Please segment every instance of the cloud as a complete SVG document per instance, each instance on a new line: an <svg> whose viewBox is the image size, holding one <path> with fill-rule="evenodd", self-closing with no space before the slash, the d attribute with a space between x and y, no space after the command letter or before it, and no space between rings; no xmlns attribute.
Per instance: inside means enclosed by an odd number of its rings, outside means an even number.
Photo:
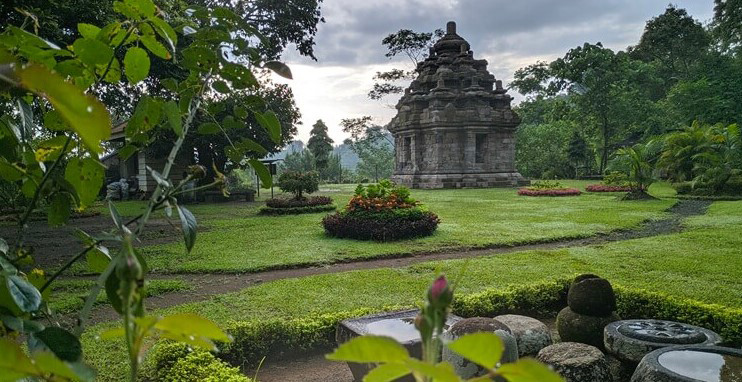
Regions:
<svg viewBox="0 0 742 382"><path fill-rule="evenodd" d="M403 28L420 32L444 29L447 21L454 20L458 23L458 33L469 41L476 57L488 59L490 71L499 79L509 82L515 70L540 60L549 61L561 56L569 49L587 42L599 42L617 51L637 42L647 20L663 12L668 0L377 0L325 0L321 9L326 22L318 27L315 51L318 61L314 62L291 51L286 52L283 59L292 66L296 78L291 84L303 116L303 125L300 129L299 138L306 140L312 124L320 117L327 123L332 136L338 144L345 136L338 127L341 118L372 114L377 123L385 124L396 112L383 103L367 99L366 95L372 84L371 78L376 71L407 64L404 58L387 59L381 41L387 35ZM677 6L686 8L690 14L703 22L712 16L713 1L675 0Z"/></svg>

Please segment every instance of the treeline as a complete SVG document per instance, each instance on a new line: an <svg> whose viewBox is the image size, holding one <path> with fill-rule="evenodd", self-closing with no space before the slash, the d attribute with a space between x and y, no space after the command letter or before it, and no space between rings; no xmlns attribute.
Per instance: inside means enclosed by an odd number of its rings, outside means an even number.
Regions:
<svg viewBox="0 0 742 382"><path fill-rule="evenodd" d="M562 57L550 62L540 62L518 70L511 85L528 98L517 107L523 121L517 133L517 167L524 176L535 178L567 178L605 174L613 155L618 149L652 141L671 139L675 152L668 152L669 148L657 150L664 159L659 164L659 170L677 182L697 180L704 167L709 168L710 160L696 154L704 147L710 147L729 137L723 144L730 147L732 155L725 159L717 157L715 166L730 167L727 175L734 176L739 156L733 143L739 140L739 130L733 125L742 122L742 0L715 0L714 19L707 25L702 25L684 10L671 5L660 15L648 21L640 40L623 51L614 51L601 45L586 43L570 50ZM670 163L671 156L677 156L682 163ZM715 147L707 150L719 153L721 147ZM679 142L688 143L678 149Z"/></svg>

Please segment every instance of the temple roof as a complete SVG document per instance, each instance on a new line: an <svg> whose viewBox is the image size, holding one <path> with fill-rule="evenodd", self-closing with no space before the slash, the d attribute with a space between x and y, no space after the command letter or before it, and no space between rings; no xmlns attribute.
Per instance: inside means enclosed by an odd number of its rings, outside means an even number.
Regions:
<svg viewBox="0 0 742 382"><path fill-rule="evenodd" d="M487 69L487 61L475 59L469 43L462 37L457 34L455 21L447 23L446 34L432 46L429 57L417 65L418 76L410 85L397 105L398 113L390 123L390 130L435 126L485 126L513 128L519 124L520 120L510 107L511 98L501 84Z"/></svg>

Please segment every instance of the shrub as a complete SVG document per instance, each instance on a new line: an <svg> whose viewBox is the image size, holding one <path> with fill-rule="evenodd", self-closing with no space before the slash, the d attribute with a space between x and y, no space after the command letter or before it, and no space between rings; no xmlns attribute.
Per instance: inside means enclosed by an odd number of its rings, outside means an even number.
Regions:
<svg viewBox="0 0 742 382"><path fill-rule="evenodd" d="M630 186L606 185L608 184L593 184L586 186L586 191L591 192L628 192L632 191L632 187Z"/></svg>
<svg viewBox="0 0 742 382"><path fill-rule="evenodd" d="M241 373L239 368L230 366L205 350L197 349L191 350L187 345L180 343L164 343L158 345L153 352L155 366L156 380L167 382L223 382L251 382L252 380Z"/></svg>
<svg viewBox="0 0 742 382"><path fill-rule="evenodd" d="M440 221L436 214L418 209L402 212L381 212L377 213L367 212L359 214L349 213L345 211L326 216L322 222L327 233L331 236L341 238L350 238L362 240L390 241L432 235Z"/></svg>
<svg viewBox="0 0 742 382"><path fill-rule="evenodd" d="M533 182L529 188L538 190L547 189L562 189L566 188L561 182L554 180L538 180Z"/></svg>
<svg viewBox="0 0 742 382"><path fill-rule="evenodd" d="M518 195L529 196L550 196L554 197L559 196L576 196L581 194L580 190L572 188L550 189L535 189L528 187L524 188L520 188L518 191Z"/></svg>
<svg viewBox="0 0 742 382"><path fill-rule="evenodd" d="M429 235L433 233L440 222L438 216L423 209L416 200L411 198L409 188L394 185L386 179L377 184L365 186L359 185L356 189L355 194L343 211L325 217L322 223L328 235L341 238L352 238L362 240L388 241Z"/></svg>
<svg viewBox="0 0 742 382"><path fill-rule="evenodd" d="M630 186L631 182L629 181L628 177L625 173L617 171L612 171L603 177L602 185L611 186Z"/></svg>
<svg viewBox="0 0 742 382"><path fill-rule="evenodd" d="M325 196L315 196L301 199L285 198L273 198L266 201L266 206L273 208L292 208L299 207L320 206L325 205L332 204L332 198Z"/></svg>
<svg viewBox="0 0 742 382"><path fill-rule="evenodd" d="M319 177L317 173L313 171L305 172L285 171L279 176L278 185L281 190L285 192L293 193L295 199L302 199L304 193L310 194L318 190L319 186Z"/></svg>

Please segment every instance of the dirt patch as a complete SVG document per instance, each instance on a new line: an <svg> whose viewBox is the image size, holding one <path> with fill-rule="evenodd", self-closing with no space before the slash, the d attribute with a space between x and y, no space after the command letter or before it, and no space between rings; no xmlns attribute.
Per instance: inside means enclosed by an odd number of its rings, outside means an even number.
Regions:
<svg viewBox="0 0 742 382"><path fill-rule="evenodd" d="M532 250L547 250L601 244L618 241L662 235L682 231L682 220L688 217L703 214L711 203L709 201L680 201L668 210L669 216L663 219L646 222L636 229L616 231L611 233L584 238L553 241L545 243L444 252L409 254L394 258L368 259L291 269L283 269L244 274L185 274L160 276L152 275L148 279L163 279L180 278L195 286L193 290L170 293L148 298L145 305L150 309L165 308L181 304L207 300L214 295L235 292L256 284L284 279L306 277L315 275L385 268L400 268L419 263L439 260L458 259L506 254ZM118 319L117 315L110 307L104 306L92 311L91 322L102 322Z"/></svg>
<svg viewBox="0 0 742 382"><path fill-rule="evenodd" d="M25 245L32 247L36 266L43 269L53 269L59 267L84 248L82 243L74 233L78 229L93 235L114 227L109 214L100 214L92 216L72 219L68 224L62 227L50 227L46 221L31 221L25 237ZM145 233L141 238L143 245L151 245L180 240L181 236L179 228L173 226L164 219L151 219L148 224ZM17 225L0 225L0 237L5 238L12 246L17 236ZM103 243L109 245L113 243Z"/></svg>

